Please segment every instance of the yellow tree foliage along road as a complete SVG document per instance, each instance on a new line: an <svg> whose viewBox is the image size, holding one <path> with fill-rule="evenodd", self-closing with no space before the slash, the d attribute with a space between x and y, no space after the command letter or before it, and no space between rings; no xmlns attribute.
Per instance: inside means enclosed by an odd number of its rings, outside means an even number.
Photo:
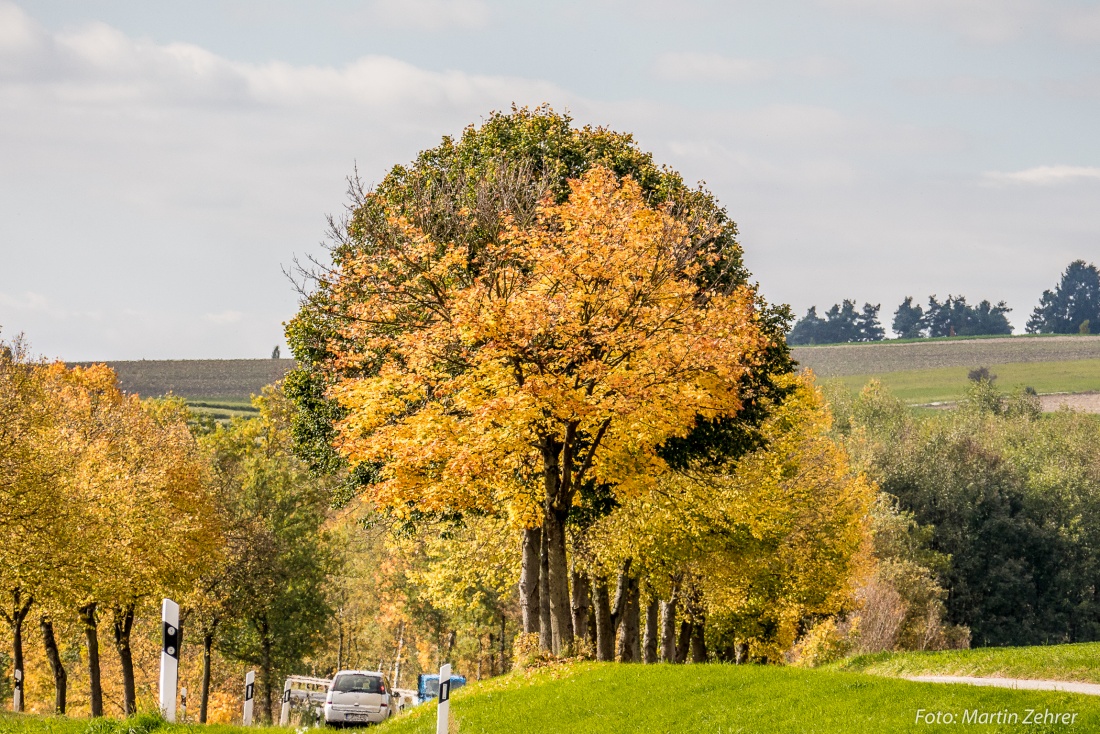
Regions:
<svg viewBox="0 0 1100 734"><path fill-rule="evenodd" d="M349 317L333 350L345 369L360 367L362 376L342 380L333 393L348 413L338 426L337 448L353 463L376 462L383 468L373 499L397 511L464 512L473 510L507 513L518 527L543 522L549 563L549 591L554 648L563 652L572 648L564 523L583 481L608 484L623 498L642 490L665 467L656 450L669 438L687 435L698 419L734 416L742 405L739 383L767 347L749 286L706 286L700 272L729 254L713 249L707 221L683 221L667 207L649 207L636 183L597 166L570 184L570 196L560 205L546 198L528 224L512 224L481 252L433 240L407 220L392 216L389 238L351 259L332 286L337 299L349 304Z"/></svg>

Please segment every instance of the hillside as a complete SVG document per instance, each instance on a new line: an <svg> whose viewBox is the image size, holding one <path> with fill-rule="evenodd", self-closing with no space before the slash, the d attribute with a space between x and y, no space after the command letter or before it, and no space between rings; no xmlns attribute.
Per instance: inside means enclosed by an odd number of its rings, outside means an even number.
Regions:
<svg viewBox="0 0 1100 734"><path fill-rule="evenodd" d="M234 359L230 360L150 360L105 362L117 373L121 390L147 397L158 397L170 393L193 400L225 400L237 402L247 401L251 395L260 393L263 387L280 379L295 365L294 359Z"/></svg>
<svg viewBox="0 0 1100 734"><path fill-rule="evenodd" d="M1054 335L991 338L897 341L792 347L792 354L800 364L813 370L818 377L825 378L917 371L958 367L968 368L1008 364L1100 360L1100 336Z"/></svg>
<svg viewBox="0 0 1100 734"><path fill-rule="evenodd" d="M1100 336L1073 336L1057 335L909 341L794 347L792 353L802 366L812 369L821 380L838 382L851 391L857 391L871 379L879 380L901 399L914 404L947 403L960 399L969 385L968 372L983 365L998 377L997 384L1002 390L1030 387L1041 395L1044 410L1055 410L1064 405L1080 410L1100 413Z"/></svg>
<svg viewBox="0 0 1100 734"><path fill-rule="evenodd" d="M700 665L626 665L587 663L561 666L526 675L519 673L467 686L452 696L451 711L460 734L526 734L530 732L604 734L643 732L812 732L816 733L938 731L959 728L915 722L918 710L951 712L961 717L966 710L1017 712L1022 719L1028 709L1078 713L1074 731L1100 731L1100 699L1081 695L922 683L849 673L764 666ZM379 728L382 734L427 734L435 731L435 705L426 705ZM984 726L981 731L1019 731L1020 725ZM1041 731L1059 731L1063 728L1046 728Z"/></svg>
<svg viewBox="0 0 1100 734"><path fill-rule="evenodd" d="M861 672L891 676L943 675L1018 678L1100 683L1100 642L1026 647L991 647L949 651L884 653L860 656L843 660L832 667L837 670Z"/></svg>

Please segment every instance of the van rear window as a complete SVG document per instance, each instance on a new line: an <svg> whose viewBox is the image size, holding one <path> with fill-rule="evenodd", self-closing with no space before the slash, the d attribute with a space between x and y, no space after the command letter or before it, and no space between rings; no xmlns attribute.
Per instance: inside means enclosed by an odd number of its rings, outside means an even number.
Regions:
<svg viewBox="0 0 1100 734"><path fill-rule="evenodd" d="M346 693L380 693L382 689L382 679L377 676L373 676L362 674L344 674L337 676L334 682L333 690L337 692Z"/></svg>

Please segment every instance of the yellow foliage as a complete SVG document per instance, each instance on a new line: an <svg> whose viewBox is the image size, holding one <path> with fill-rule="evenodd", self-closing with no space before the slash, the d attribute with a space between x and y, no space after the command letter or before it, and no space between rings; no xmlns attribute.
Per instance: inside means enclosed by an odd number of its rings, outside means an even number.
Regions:
<svg viewBox="0 0 1100 734"><path fill-rule="evenodd" d="M755 656L774 660L793 644L803 619L830 615L851 608L855 586L869 568L869 516L876 489L865 477L851 470L844 450L827 435L831 418L810 377L793 377L795 391L774 409L762 429L767 444L726 469L664 474L649 493L631 498L593 527L588 539L598 563L609 570L631 557L636 568L658 592L675 576L687 574L702 592L707 616L744 619L738 637L750 642Z"/></svg>
<svg viewBox="0 0 1100 734"><path fill-rule="evenodd" d="M383 474L373 499L400 514L414 508L425 512L476 511L505 513L516 526L538 524L543 458L538 446L562 445L563 482L567 485L590 469L592 478L615 485L624 495L640 491L664 466L654 449L669 437L686 435L698 419L734 414L742 406L738 383L766 344L756 322L753 293L749 288L709 289L699 284L701 268L714 262L695 245L701 238L664 208L649 208L637 183L597 167L571 184L571 196L562 204L544 201L532 226L510 225L501 237L476 254L461 246L435 242L404 220L392 218L394 236L348 262L331 288L350 318L335 348L341 368L360 368L365 376L343 380L332 393L348 413L338 426L337 449L352 462L380 462ZM595 450L587 463L579 453L584 444Z"/></svg>

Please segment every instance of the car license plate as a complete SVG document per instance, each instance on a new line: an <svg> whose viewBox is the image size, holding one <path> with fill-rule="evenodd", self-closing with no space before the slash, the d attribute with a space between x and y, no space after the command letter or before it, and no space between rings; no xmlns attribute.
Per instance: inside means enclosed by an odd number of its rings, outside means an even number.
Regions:
<svg viewBox="0 0 1100 734"><path fill-rule="evenodd" d="M349 713L345 715L345 721L367 721L369 718L367 714L355 713Z"/></svg>

